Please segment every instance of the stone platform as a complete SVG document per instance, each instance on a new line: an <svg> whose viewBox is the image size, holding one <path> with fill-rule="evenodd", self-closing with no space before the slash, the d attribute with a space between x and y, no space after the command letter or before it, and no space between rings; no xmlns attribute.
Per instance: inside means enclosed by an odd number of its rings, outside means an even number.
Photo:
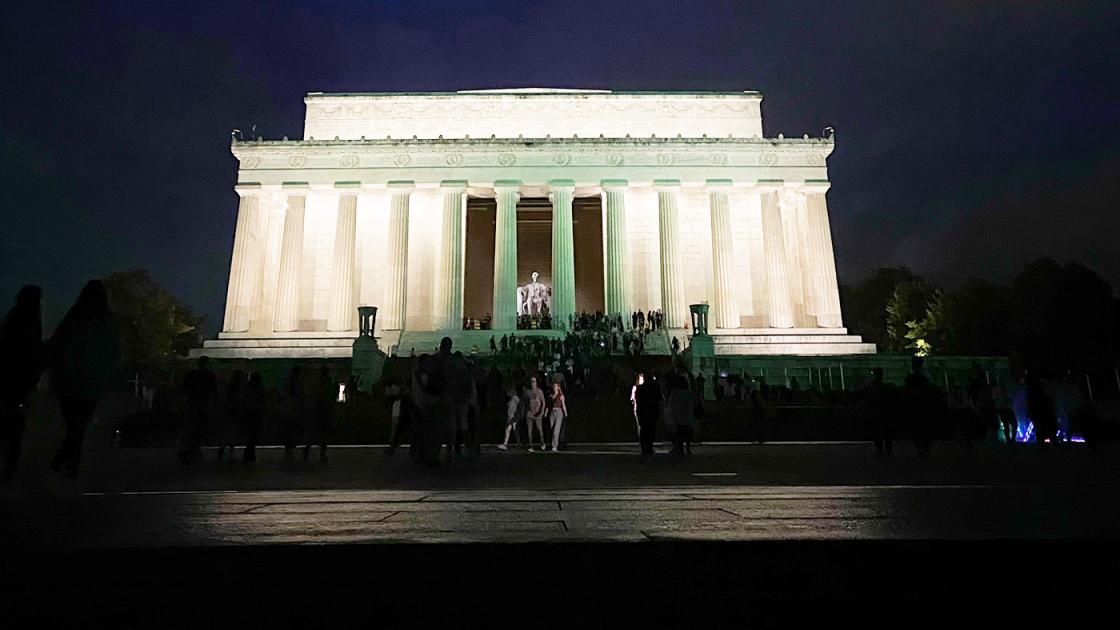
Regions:
<svg viewBox="0 0 1120 630"><path fill-rule="evenodd" d="M871 343L863 343L861 336L848 334L847 328L793 328L785 329L763 328L740 328L736 329L714 329L709 331L714 343L715 355L754 355L773 356L778 355L821 356L876 354L876 346Z"/></svg>
<svg viewBox="0 0 1120 630"><path fill-rule="evenodd" d="M876 354L875 345L863 342L859 335L849 335L846 328L801 328L781 329L739 328L710 330L716 356L831 356ZM350 358L356 332L301 332L264 334L220 332L218 340L206 340L203 348L190 351L193 358L202 355L222 359L275 359ZM454 349L468 354L475 348L479 354L489 354L489 342L492 336L497 342L504 335L512 334L522 337L562 338L566 333L561 330L478 330L382 331L377 337L379 346L393 356L407 356L413 352L420 354L434 351L443 337L452 337ZM677 337L685 348L690 340L686 328L652 332L646 337L645 355L670 355L670 338Z"/></svg>
<svg viewBox="0 0 1120 630"><path fill-rule="evenodd" d="M192 349L189 355L193 358L203 355L217 359L304 359L351 358L353 344L357 337L357 332L313 332L302 331L290 333L269 333L267 337L253 333L220 333L217 340L206 340L202 348ZM384 331L375 338L383 349L396 344L402 334L398 331Z"/></svg>
<svg viewBox="0 0 1120 630"><path fill-rule="evenodd" d="M529 330L448 330L426 331L404 331L395 346L385 346L393 356L409 356L414 349L416 355L437 351L441 338L451 337L453 351L460 351L469 356L474 349L479 354L490 354L490 339L493 338L498 344L504 335L513 334L518 337L563 338L566 333L561 330L537 329Z"/></svg>

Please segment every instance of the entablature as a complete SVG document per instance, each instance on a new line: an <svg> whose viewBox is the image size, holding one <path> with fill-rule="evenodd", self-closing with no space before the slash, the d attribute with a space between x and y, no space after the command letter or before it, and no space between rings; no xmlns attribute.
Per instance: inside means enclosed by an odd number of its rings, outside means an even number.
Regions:
<svg viewBox="0 0 1120 630"><path fill-rule="evenodd" d="M798 180L827 179L826 160L835 146L831 138L790 138L681 139L673 138L617 139L586 138L386 140L295 140L234 142L230 148L240 162L241 181L330 181L346 179L375 180L408 179L417 181L515 179L540 182L559 177L593 182L606 178L646 180L672 178L694 181L723 177L739 181L770 178Z"/></svg>

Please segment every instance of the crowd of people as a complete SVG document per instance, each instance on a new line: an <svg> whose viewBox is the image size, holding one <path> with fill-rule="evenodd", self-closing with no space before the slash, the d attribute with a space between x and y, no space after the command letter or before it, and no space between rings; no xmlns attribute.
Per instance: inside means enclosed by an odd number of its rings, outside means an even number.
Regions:
<svg viewBox="0 0 1120 630"><path fill-rule="evenodd" d="M574 391L593 393L620 383L608 355L621 351L629 335L643 336L661 326L660 313L635 313L628 323L620 316L579 313L563 337L528 336L511 333L490 341L490 359L453 352L451 338L444 338L435 352L416 357L411 375L386 378L383 395L391 410L390 455L406 440L415 459L434 465L480 454L484 427L503 426L500 449L563 450L571 423L569 394ZM50 462L54 470L77 476L85 432L103 395L111 388L121 352L116 323L103 282L90 280L49 339L42 340L41 290L34 286L23 286L0 331L0 439L5 443L3 476L14 476L27 423L27 401L46 370L66 431ZM242 446L241 460L253 463L266 424L283 447L285 460L309 459L314 448L325 463L339 405L354 391L354 382L341 383L326 365L312 375L304 365L291 366L278 393L283 409L269 417L269 397L261 372L234 370L223 388L205 356L181 381L183 419L176 451L183 465L198 461L204 442L216 444L218 459L233 458L235 446ZM630 389L636 436L643 454L650 454L658 432L673 439L675 453L687 454L704 409L703 400L714 389L715 399L749 401L759 409L778 390L780 396L794 396L799 389L796 377L775 389L760 376L720 374L713 383L687 372L678 358L672 359L673 368L661 374L639 374ZM900 433L908 434L922 455L930 454L947 396L925 376L921 357L916 357L902 388L886 385L881 368L849 394L859 403L867 434L881 456L889 456ZM1009 442L1021 438L1013 410L995 404L1002 397L976 365L964 393L969 413L954 429L954 436L966 449L983 436L1001 432ZM1061 429L1053 400L1036 376L1025 376L1023 405L1039 443L1051 444L1068 437L1069 428Z"/></svg>

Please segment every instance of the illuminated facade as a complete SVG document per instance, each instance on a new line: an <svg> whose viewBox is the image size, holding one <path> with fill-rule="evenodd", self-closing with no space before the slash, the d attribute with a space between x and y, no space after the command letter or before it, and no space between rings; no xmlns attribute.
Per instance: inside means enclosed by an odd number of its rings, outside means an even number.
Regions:
<svg viewBox="0 0 1120 630"><path fill-rule="evenodd" d="M377 334L383 347L409 349L451 331L473 343L515 329L519 287L536 270L551 289L550 306L557 328L579 309L628 314L634 310L662 310L671 333L686 326L689 303L709 302L717 354L861 354L875 351L843 329L827 207L829 138L763 138L759 93L624 93L596 90L523 89L413 94L307 94L304 140L235 140L231 150L239 161L237 223L222 333L203 350L212 357L348 356L358 327L356 306L378 306ZM491 317L493 331L462 331L464 318Z"/></svg>

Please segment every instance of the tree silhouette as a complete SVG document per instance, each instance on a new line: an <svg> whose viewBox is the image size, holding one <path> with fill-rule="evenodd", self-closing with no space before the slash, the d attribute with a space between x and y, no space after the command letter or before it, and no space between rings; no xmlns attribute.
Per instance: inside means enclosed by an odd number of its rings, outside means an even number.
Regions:
<svg viewBox="0 0 1120 630"><path fill-rule="evenodd" d="M155 281L147 270L139 269L112 273L104 279L109 294L110 306L119 319L123 360L133 363L146 363L185 354L189 348L199 345L205 317L195 315L193 311Z"/></svg>

